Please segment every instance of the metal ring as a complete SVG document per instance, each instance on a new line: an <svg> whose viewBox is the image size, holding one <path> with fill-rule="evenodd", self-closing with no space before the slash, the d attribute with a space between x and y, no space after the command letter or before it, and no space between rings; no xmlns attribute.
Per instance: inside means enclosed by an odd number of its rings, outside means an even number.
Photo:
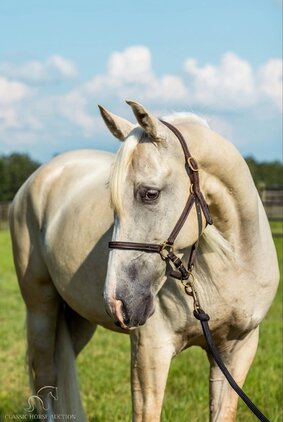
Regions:
<svg viewBox="0 0 283 422"><path fill-rule="evenodd" d="M192 289L195 283L195 278L193 274L194 273L190 273L189 275L189 279L183 280L182 278L181 282L185 288L191 287L190 288Z"/></svg>
<svg viewBox="0 0 283 422"><path fill-rule="evenodd" d="M197 166L197 163L193 156L191 156L187 158L187 162L190 168L193 172L198 172L198 167L194 167L192 163L192 159L194 161Z"/></svg>
<svg viewBox="0 0 283 422"><path fill-rule="evenodd" d="M159 252L162 259L165 260L166 260L170 251L173 251L173 245L168 243L165 240L160 246L161 248ZM165 248L169 248L169 250L168 250Z"/></svg>

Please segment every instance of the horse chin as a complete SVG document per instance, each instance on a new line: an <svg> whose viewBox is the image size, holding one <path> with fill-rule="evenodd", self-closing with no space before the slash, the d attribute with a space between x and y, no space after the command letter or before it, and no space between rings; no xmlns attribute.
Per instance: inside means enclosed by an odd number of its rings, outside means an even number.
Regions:
<svg viewBox="0 0 283 422"><path fill-rule="evenodd" d="M116 320L115 325L123 330L123 331L128 332L132 331L138 328L138 326L136 327L129 327L125 325L126 324L119 322L121 321L117 321Z"/></svg>

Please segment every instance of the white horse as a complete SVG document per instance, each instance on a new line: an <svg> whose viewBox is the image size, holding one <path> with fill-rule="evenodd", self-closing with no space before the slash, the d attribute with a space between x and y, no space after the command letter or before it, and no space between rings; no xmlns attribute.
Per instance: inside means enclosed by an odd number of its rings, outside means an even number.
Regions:
<svg viewBox="0 0 283 422"><path fill-rule="evenodd" d="M137 118L139 127L101 108L102 116L113 135L124 141L116 157L109 153L94 151L77 151L58 156L43 166L32 175L16 195L10 214L10 221L15 265L20 286L27 310L28 353L31 377L36 392L45 385L58 386L58 400L53 403L53 413L75 414L80 422L85 420L80 400L75 371L75 358L92 336L98 323L111 330L129 333L131 340L133 419L137 421L159 421L167 375L172 357L194 344L206 348L199 322L193 316L193 302L191 297L185 294L182 284L171 277L159 255L138 251L112 250L109 255L108 242L112 240L152 243L162 243L169 235L185 205L191 186L184 167L184 156L179 141L171 131L138 103L129 102ZM194 275L201 305L211 317L210 325L215 342L225 363L238 383L242 386L255 354L258 341L258 327L268 310L275 294L279 278L277 260L268 221L245 161L231 144L209 129L200 118L185 113L164 118L178 128L185 138L191 152L199 164L200 185L213 218L214 226L207 226L201 235ZM237 397L208 353L210 364L210 416L213 421L233 421L236 415ZM186 260L199 234L196 211L193 207L175 243L175 253Z"/></svg>

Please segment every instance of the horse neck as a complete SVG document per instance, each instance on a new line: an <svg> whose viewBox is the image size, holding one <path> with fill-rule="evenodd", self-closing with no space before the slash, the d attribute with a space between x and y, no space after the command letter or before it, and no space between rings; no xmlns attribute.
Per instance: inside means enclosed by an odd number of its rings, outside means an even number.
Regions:
<svg viewBox="0 0 283 422"><path fill-rule="evenodd" d="M205 196L213 218L214 224L221 234L234 245L244 244L248 247L253 240L255 235L259 233L259 212L260 206L258 194L247 166L244 160L234 146L217 134L209 129L198 125L192 125L180 128L188 142L188 146L191 152L197 159L200 169L200 174L201 188Z"/></svg>

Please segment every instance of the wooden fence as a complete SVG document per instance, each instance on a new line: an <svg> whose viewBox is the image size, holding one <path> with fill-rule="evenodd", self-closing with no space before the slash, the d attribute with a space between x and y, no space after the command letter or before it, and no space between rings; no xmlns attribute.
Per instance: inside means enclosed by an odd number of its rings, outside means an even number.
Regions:
<svg viewBox="0 0 283 422"><path fill-rule="evenodd" d="M277 186L273 187L267 188L264 189L260 192L262 201L266 212L269 219L272 220L282 220L283 218L283 187L281 186Z"/></svg>

